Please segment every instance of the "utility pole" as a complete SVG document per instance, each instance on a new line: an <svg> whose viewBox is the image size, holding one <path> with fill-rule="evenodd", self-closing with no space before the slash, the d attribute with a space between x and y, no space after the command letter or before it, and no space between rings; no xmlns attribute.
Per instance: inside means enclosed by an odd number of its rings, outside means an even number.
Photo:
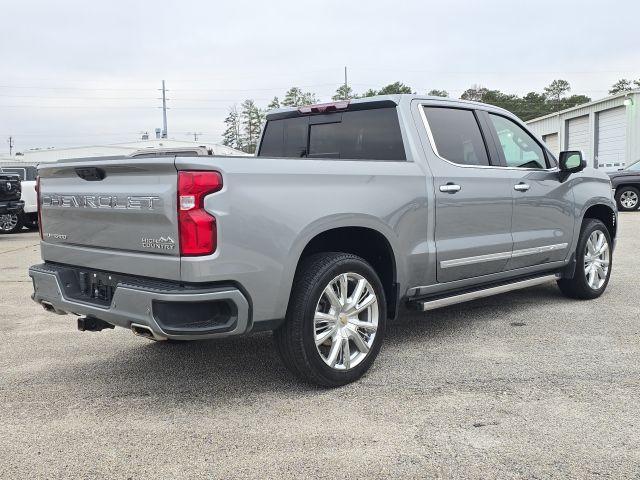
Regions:
<svg viewBox="0 0 640 480"><path fill-rule="evenodd" d="M9 148L9 155L11 158L12 154L13 148L14 147L13 138L12 136L9 136L8 140Z"/></svg>
<svg viewBox="0 0 640 480"><path fill-rule="evenodd" d="M165 82L166 81L162 80L162 97L163 121L163 125L162 138L167 138L168 133L167 128L167 114L166 109L167 111L166 102L166 95Z"/></svg>
<svg viewBox="0 0 640 480"><path fill-rule="evenodd" d="M198 141L198 137L204 133L202 132L188 132L187 135L193 135L194 139L194 141Z"/></svg>
<svg viewBox="0 0 640 480"><path fill-rule="evenodd" d="M347 69L346 65L344 68L344 77L345 95L348 90L347 70Z"/></svg>

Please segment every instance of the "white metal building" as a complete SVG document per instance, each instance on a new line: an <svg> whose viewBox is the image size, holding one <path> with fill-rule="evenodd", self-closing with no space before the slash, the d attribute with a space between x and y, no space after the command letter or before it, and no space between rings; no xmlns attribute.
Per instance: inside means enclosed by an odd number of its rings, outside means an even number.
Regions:
<svg viewBox="0 0 640 480"><path fill-rule="evenodd" d="M63 159L76 158L109 156L128 155L140 150L151 149L169 149L173 148L180 149L202 147L212 151L212 155L230 156L247 155L242 152L224 145L203 141L186 141L167 139L150 139L116 144L83 146L26 150L20 155L9 157L0 157L0 161L22 161L36 164L46 162L50 162Z"/></svg>
<svg viewBox="0 0 640 480"><path fill-rule="evenodd" d="M625 92L531 120L526 122L532 131L539 136L556 155L562 150L582 150L587 162L606 171L616 171L640 160L640 89L629 92Z"/></svg>

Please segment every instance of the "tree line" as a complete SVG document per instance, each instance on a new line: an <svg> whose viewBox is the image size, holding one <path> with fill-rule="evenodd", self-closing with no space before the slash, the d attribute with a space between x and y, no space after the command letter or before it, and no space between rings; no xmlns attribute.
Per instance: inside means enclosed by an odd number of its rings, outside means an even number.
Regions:
<svg viewBox="0 0 640 480"><path fill-rule="evenodd" d="M540 92L532 91L522 96L502 92L475 85L463 92L460 98L494 105L510 111L525 121L556 112L592 101L589 96L577 94L569 95L571 87L568 81L561 79L555 79ZM320 102L315 93L303 90L298 87L291 87L281 99L276 95L265 108L261 108L251 99L244 100L240 105L231 107L228 116L224 119L225 129L223 136L223 144L248 153L255 153L261 130L264 124L267 111L282 107L299 107ZM378 90L370 89L358 94L348 85L339 86L332 97L334 101L345 100L390 94L409 94L416 93L411 87L398 81L382 87ZM609 91L611 95L640 88L640 79L636 80L621 79L614 84ZM430 96L449 97L449 93L445 90L433 89L425 93Z"/></svg>

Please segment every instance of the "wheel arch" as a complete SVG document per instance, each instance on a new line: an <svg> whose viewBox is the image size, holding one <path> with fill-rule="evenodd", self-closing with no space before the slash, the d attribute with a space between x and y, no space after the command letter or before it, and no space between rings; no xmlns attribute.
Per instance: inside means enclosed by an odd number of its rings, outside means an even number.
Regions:
<svg viewBox="0 0 640 480"><path fill-rule="evenodd" d="M603 222L607 228L613 241L615 239L617 230L617 218L616 211L609 205L597 203L587 207L582 216L581 226L586 218L598 219Z"/></svg>
<svg viewBox="0 0 640 480"><path fill-rule="evenodd" d="M583 224L586 219L597 219L603 222L607 228L614 245L617 232L617 226L618 222L616 209L608 202L592 202L584 207L583 211L580 217L580 222L576 226L576 232L574 240L572 244L571 255L567 265L562 272L562 277L569 279L574 277L576 265L576 250Z"/></svg>
<svg viewBox="0 0 640 480"><path fill-rule="evenodd" d="M615 186L615 190L616 194L622 189L625 188L630 187L635 189L636 190L640 191L640 184L633 182L624 182Z"/></svg>
<svg viewBox="0 0 640 480"><path fill-rule="evenodd" d="M361 257L370 263L380 278L384 288L387 305L387 316L391 318L395 317L397 313L400 288L403 278L403 266L399 261L396 254L398 250L396 237L392 230L385 224L380 224L378 219L363 218L356 222L351 217L350 221L333 221L319 225L310 226L304 235L300 237L290 257L292 261L288 267L286 277L289 281L284 290L287 303L291 292L296 272L302 260L312 254L322 252L337 252L350 253Z"/></svg>

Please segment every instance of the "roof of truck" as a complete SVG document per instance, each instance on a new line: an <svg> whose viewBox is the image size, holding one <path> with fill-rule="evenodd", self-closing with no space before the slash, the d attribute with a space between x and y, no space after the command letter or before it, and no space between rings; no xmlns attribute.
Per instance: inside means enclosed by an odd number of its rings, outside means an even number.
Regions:
<svg viewBox="0 0 640 480"><path fill-rule="evenodd" d="M425 100L439 102L450 105L455 104L470 106L505 113L515 117L512 113L504 109L492 105L479 102L452 98L414 94L394 94L390 95L383 95L320 103L312 105L297 107L285 107L272 110L267 113L267 118L271 120L273 119L289 117L293 114L328 113L334 111L359 109L366 105L370 108L389 106L396 106L402 103L409 103L414 100ZM341 104L349 105L347 107L330 110L327 112L301 112L300 110L306 108L308 109L317 107L322 108L333 105L343 105Z"/></svg>

